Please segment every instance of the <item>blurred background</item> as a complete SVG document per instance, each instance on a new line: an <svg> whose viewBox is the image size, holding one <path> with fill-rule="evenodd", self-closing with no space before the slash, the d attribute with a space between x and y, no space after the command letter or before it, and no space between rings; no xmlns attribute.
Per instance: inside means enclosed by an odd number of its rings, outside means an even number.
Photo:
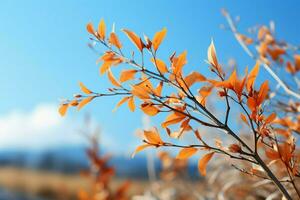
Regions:
<svg viewBox="0 0 300 200"><path fill-rule="evenodd" d="M103 17L110 31L113 22L117 31L125 27L139 34L146 34L151 37L165 26L168 30L167 36L159 52L162 58L166 58L174 51L188 50L188 57L190 69L205 68L206 50L213 37L220 59L226 61L234 57L239 66L253 66L254 62L241 49L230 33L219 26L226 23L220 11L224 7L235 16L240 15L242 20L238 28L242 30L259 23L268 24L272 19L276 24L276 33L279 38L289 38L291 43L299 44L299 26L298 13L300 4L296 1L255 1L154 1L80 0L76 1L70 0L34 1L0 0L0 6L0 141L0 199L72 199L77 195L79 188L87 187L87 183L80 173L89 168L90 159L86 154L86 149L90 144L85 135L99 133L99 143L101 152L111 154L109 164L116 167L116 181L131 179L137 194L143 194L152 179L156 179L163 167L162 163L155 151L144 152L133 158L129 157L137 145L141 144L141 140L136 133L136 129L158 124L161 118L148 119L139 111L132 113L125 106L120 108L116 112L112 111L119 98L102 98L85 107L81 112L71 109L66 117L60 117L57 111L60 101L79 91L78 82L82 80L89 89L100 92L111 85L107 80L99 76L98 67L95 62L99 56L88 47L89 37L85 27L88 22L97 24ZM192 160L188 167L188 177L194 177L195 181L201 181L196 169L196 165ZM131 45L126 38L122 36L125 45ZM149 157L151 164L149 172ZM202 70L204 74L209 71Z"/></svg>

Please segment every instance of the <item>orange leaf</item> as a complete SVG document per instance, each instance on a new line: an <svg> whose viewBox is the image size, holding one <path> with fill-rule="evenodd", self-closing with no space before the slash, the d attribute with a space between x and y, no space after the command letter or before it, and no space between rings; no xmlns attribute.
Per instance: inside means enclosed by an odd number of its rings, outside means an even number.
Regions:
<svg viewBox="0 0 300 200"><path fill-rule="evenodd" d="M248 125L249 125L249 121L248 123L247 119L245 115L241 113L241 115L240 116L242 121L243 121Z"/></svg>
<svg viewBox="0 0 300 200"><path fill-rule="evenodd" d="M186 76L184 80L187 86L189 87L193 85L194 83L204 81L207 79L204 76L197 72L193 72L191 73L187 76Z"/></svg>
<svg viewBox="0 0 300 200"><path fill-rule="evenodd" d="M158 48L161 43L165 37L167 30L166 28L163 28L161 31L156 33L152 41L152 46L153 44L154 51L157 51Z"/></svg>
<svg viewBox="0 0 300 200"><path fill-rule="evenodd" d="M142 51L144 46L142 41L140 37L139 37L133 32L129 30L125 29L123 29L123 33L124 31L125 33L129 38L136 46L140 51Z"/></svg>
<svg viewBox="0 0 300 200"><path fill-rule="evenodd" d="M163 74L169 71L168 70L168 69L165 63L161 60L156 58L157 59L151 58L151 62L155 65L160 73Z"/></svg>
<svg viewBox="0 0 300 200"><path fill-rule="evenodd" d="M163 142L158 133L156 129L154 130L156 131L146 131L145 129L144 134L144 135L146 139L149 143L159 145L159 144L163 144Z"/></svg>
<svg viewBox="0 0 300 200"><path fill-rule="evenodd" d="M147 88L143 87L143 85L136 84L138 85L133 85L132 88L131 92L132 94L133 95L139 98L144 100L145 99L149 99L150 97L148 93L148 92Z"/></svg>
<svg viewBox="0 0 300 200"><path fill-rule="evenodd" d="M186 58L187 52L188 51L185 51L179 55L178 58L174 59L173 60L173 71L175 75L181 74L182 72L182 68L187 62Z"/></svg>
<svg viewBox="0 0 300 200"><path fill-rule="evenodd" d="M115 46L120 49L122 48L122 45L119 40L117 36L113 31L110 35L109 42Z"/></svg>
<svg viewBox="0 0 300 200"><path fill-rule="evenodd" d="M141 110L146 114L150 116L153 116L157 114L158 112L159 114L159 109L154 105L152 103L148 103L146 102L142 104L141 105Z"/></svg>
<svg viewBox="0 0 300 200"><path fill-rule="evenodd" d="M265 99L267 95L269 90L268 81L266 81L261 85L258 95L258 97L257 102L259 106Z"/></svg>
<svg viewBox="0 0 300 200"><path fill-rule="evenodd" d="M128 101L128 106L130 110L130 111L134 112L135 111L135 107L134 98L135 97L131 96Z"/></svg>
<svg viewBox="0 0 300 200"><path fill-rule="evenodd" d="M116 106L113 111L113 112L117 110L120 106L126 102L130 97L125 97L121 99Z"/></svg>
<svg viewBox="0 0 300 200"><path fill-rule="evenodd" d="M199 149L192 147L188 147L190 148L184 148L180 151L176 157L178 159L187 159L195 154L198 150Z"/></svg>
<svg viewBox="0 0 300 200"><path fill-rule="evenodd" d="M94 99L96 97L94 96L90 96L80 101L77 107L77 110L79 110Z"/></svg>
<svg viewBox="0 0 300 200"><path fill-rule="evenodd" d="M112 73L110 69L108 69L108 74L107 72L108 76L108 77L110 81L114 86L118 87L122 86L121 85L115 78Z"/></svg>
<svg viewBox="0 0 300 200"><path fill-rule="evenodd" d="M133 154L131 156L132 158L138 153L148 147L149 147L153 146L149 144L144 144L139 146L135 149L135 150Z"/></svg>
<svg viewBox="0 0 300 200"><path fill-rule="evenodd" d="M102 75L103 74L111 67L112 63L112 62L107 61L105 62L104 62L100 68L100 74Z"/></svg>
<svg viewBox="0 0 300 200"><path fill-rule="evenodd" d="M161 96L163 86L163 82L161 81L158 85L155 90L155 94L158 96Z"/></svg>
<svg viewBox="0 0 300 200"><path fill-rule="evenodd" d="M100 39L104 40L105 39L105 35L106 29L105 23L103 19L102 18L98 26L98 34L100 38Z"/></svg>
<svg viewBox="0 0 300 200"><path fill-rule="evenodd" d="M249 74L248 79L246 85L247 90L250 91L253 87L254 83L259 71L260 62L258 61L257 61L254 67Z"/></svg>
<svg viewBox="0 0 300 200"><path fill-rule="evenodd" d="M95 30L94 32L93 24L92 23L88 23L86 27L88 32L91 34L95 35Z"/></svg>
<svg viewBox="0 0 300 200"><path fill-rule="evenodd" d="M183 118L184 120L186 116L185 115L178 112L175 112L171 114L166 118L166 120L160 125L164 128L168 127L169 125L176 124L183 120Z"/></svg>
<svg viewBox="0 0 300 200"><path fill-rule="evenodd" d="M82 82L79 82L80 88L83 93L88 94L92 94L93 92L88 89Z"/></svg>
<svg viewBox="0 0 300 200"><path fill-rule="evenodd" d="M125 70L121 72L120 78L120 82L122 83L126 81L134 79L135 75L137 71L138 70L134 70L133 69L129 70Z"/></svg>
<svg viewBox="0 0 300 200"><path fill-rule="evenodd" d="M61 104L58 111L59 111L60 115L63 116L65 115L69 106L68 104Z"/></svg>
<svg viewBox="0 0 300 200"><path fill-rule="evenodd" d="M249 108L252 112L256 110L256 106L257 106L255 99L253 97L249 97L247 101L248 108Z"/></svg>
<svg viewBox="0 0 300 200"><path fill-rule="evenodd" d="M265 123L268 124L272 122L276 119L277 116L276 113L274 113L270 114L265 120Z"/></svg>
<svg viewBox="0 0 300 200"><path fill-rule="evenodd" d="M198 169L202 176L205 176L206 174L206 167L208 163L211 159L214 154L214 152L210 153L209 153L203 156L198 162Z"/></svg>

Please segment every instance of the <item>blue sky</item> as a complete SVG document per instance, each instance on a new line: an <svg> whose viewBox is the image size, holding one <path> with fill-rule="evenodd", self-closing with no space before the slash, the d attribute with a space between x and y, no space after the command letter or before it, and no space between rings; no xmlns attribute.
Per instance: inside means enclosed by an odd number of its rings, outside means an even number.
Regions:
<svg viewBox="0 0 300 200"><path fill-rule="evenodd" d="M86 24L91 21L96 25L102 17L109 28L114 22L117 29L126 27L140 34L144 33L152 37L154 33L164 27L168 29L167 37L158 53L163 57L167 57L174 50L180 52L184 50L188 51L189 66L193 69L200 66L203 73L207 71L205 67L206 51L211 39L214 38L219 59L225 62L231 57L235 57L240 66L253 66L254 62L246 56L230 33L220 29L219 25L227 23L220 13L221 8L227 8L231 14L241 16L240 30L244 30L248 27L257 24L267 24L270 20L274 20L276 24L276 31L279 38L288 38L291 43L299 44L299 31L300 23L298 14L300 3L296 1L219 1L215 0L209 1L143 1L139 0L131 1L112 0L100 1L75 0L29 1L6 0L0 2L0 72L1 76L0 81L0 114L3 118L13 112L31 113L39 104L58 104L60 98L69 97L74 93L78 92L78 81L82 81L91 89L97 91L105 90L109 85L105 77L99 77L98 67L95 63L97 56L87 46L89 36L85 28ZM117 136L116 144L133 143L137 144L139 140L132 134L137 128L142 126L141 113L130 113L127 108L122 108L116 113L111 112L118 100L113 98L99 99L87 107L81 112L71 111L67 117L70 120L80 120L85 113L91 113L95 120L106 134Z"/></svg>

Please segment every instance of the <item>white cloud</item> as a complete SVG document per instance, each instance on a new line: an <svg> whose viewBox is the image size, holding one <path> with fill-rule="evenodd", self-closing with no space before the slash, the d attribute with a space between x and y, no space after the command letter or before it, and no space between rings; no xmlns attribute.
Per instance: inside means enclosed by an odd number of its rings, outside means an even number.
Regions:
<svg viewBox="0 0 300 200"><path fill-rule="evenodd" d="M51 148L59 146L86 144L85 138L79 134L79 130L83 128L83 120L75 119L70 116L63 118L57 113L57 105L53 104L40 104L31 111L27 112L19 110L15 110L3 115L0 115L0 149L8 148L29 149L36 149ZM101 138L105 146L109 146L111 140L107 137ZM97 126L95 122L92 122L90 127L94 128ZM105 134L101 134L102 137Z"/></svg>

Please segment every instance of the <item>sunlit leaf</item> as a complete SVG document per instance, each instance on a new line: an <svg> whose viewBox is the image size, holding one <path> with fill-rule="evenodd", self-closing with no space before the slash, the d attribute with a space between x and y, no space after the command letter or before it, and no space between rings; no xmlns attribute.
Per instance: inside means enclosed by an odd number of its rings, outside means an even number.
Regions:
<svg viewBox="0 0 300 200"><path fill-rule="evenodd" d="M140 51L142 51L144 46L142 41L140 37L139 37L133 32L129 30L125 29L123 29L123 33L124 31L125 33L129 38L136 46Z"/></svg>
<svg viewBox="0 0 300 200"><path fill-rule="evenodd" d="M86 98L85 98L79 102L78 107L77 105L77 110L78 110L82 109L85 105L92 101L95 97L96 96L90 96Z"/></svg>
<svg viewBox="0 0 300 200"><path fill-rule="evenodd" d="M150 116L154 116L159 113L159 109L154 105L151 103L143 102L145 103L141 104L141 110L146 114Z"/></svg>
<svg viewBox="0 0 300 200"><path fill-rule="evenodd" d="M94 28L92 23L88 23L86 27L88 32L91 34L95 35L95 33Z"/></svg>
<svg viewBox="0 0 300 200"><path fill-rule="evenodd" d="M133 154L131 156L132 158L138 153L146 148L153 146L149 144L144 144L139 146L135 149L135 150Z"/></svg>
<svg viewBox="0 0 300 200"><path fill-rule="evenodd" d="M157 59L151 58L151 62L155 65L160 73L163 74L169 71L168 70L168 69L165 63L161 60L156 58Z"/></svg>
<svg viewBox="0 0 300 200"><path fill-rule="evenodd" d="M155 34L153 39L152 42L153 47L154 51L157 51L158 48L165 37L167 30L168 29L164 28L159 32L158 32Z"/></svg>
<svg viewBox="0 0 300 200"><path fill-rule="evenodd" d="M66 102L65 104L61 104L59 108L59 110L58 110L60 115L63 116L65 115L68 109L69 106Z"/></svg>
<svg viewBox="0 0 300 200"><path fill-rule="evenodd" d="M198 150L197 148L191 147L187 147L189 148L184 148L180 151L176 157L178 159L187 159L195 154Z"/></svg>
<svg viewBox="0 0 300 200"><path fill-rule="evenodd" d="M248 79L246 85L247 90L250 91L253 86L254 83L259 71L260 62L258 61L257 61L254 67L249 74Z"/></svg>
<svg viewBox="0 0 300 200"><path fill-rule="evenodd" d="M93 92L86 87L82 82L79 82L79 85L82 92L86 94L92 94Z"/></svg>
<svg viewBox="0 0 300 200"><path fill-rule="evenodd" d="M130 97L127 96L127 97L122 98L117 104L113 111L114 112L115 111L123 104L127 101L128 101Z"/></svg>
<svg viewBox="0 0 300 200"><path fill-rule="evenodd" d="M109 42L115 46L120 49L122 48L122 45L119 40L117 36L113 31L110 35Z"/></svg>
<svg viewBox="0 0 300 200"><path fill-rule="evenodd" d="M155 130L156 131L146 131L145 129L144 134L146 141L147 141L151 144L157 145L162 144L163 144L162 138L161 140L159 133Z"/></svg>
<svg viewBox="0 0 300 200"><path fill-rule="evenodd" d="M108 77L110 81L114 86L118 87L122 86L121 85L115 78L110 69L108 69L108 74L107 72L108 76Z"/></svg>
<svg viewBox="0 0 300 200"><path fill-rule="evenodd" d="M128 101L128 106L130 110L130 111L134 112L135 111L135 107L134 98L135 97L131 96Z"/></svg>
<svg viewBox="0 0 300 200"><path fill-rule="evenodd" d="M98 26L98 34L100 38L100 39L104 40L105 39L106 29L105 23L103 19L102 18Z"/></svg>
<svg viewBox="0 0 300 200"><path fill-rule="evenodd" d="M129 70L125 70L121 72L120 77L120 82L122 83L126 81L134 79L135 75L137 71L138 70L131 69Z"/></svg>
<svg viewBox="0 0 300 200"><path fill-rule="evenodd" d="M197 82L201 82L206 80L206 79L203 75L199 73L194 71L194 72L191 73L187 76L186 76L184 80L187 86L190 87L195 83Z"/></svg>

